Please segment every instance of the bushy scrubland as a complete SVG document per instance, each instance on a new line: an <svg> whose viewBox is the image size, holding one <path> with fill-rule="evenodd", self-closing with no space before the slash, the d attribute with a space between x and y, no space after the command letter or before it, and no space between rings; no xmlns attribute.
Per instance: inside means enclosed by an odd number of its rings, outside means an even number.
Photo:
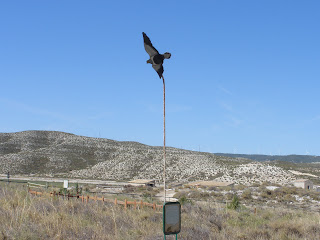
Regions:
<svg viewBox="0 0 320 240"><path fill-rule="evenodd" d="M320 193L313 190L308 190L291 186L283 186L274 184L270 187L270 183L266 182L260 185L250 187L242 185L238 185L223 187L210 187L188 188L181 188L176 190L175 198L179 199L183 197L191 200L200 201L204 201L223 202L230 201L234 195L238 195L242 202L244 204L248 206L260 205L277 206L281 205L285 207L297 208L297 206L312 209L319 209L320 199Z"/></svg>
<svg viewBox="0 0 320 240"><path fill-rule="evenodd" d="M28 195L25 187L12 184L0 183L0 239L87 239L128 240L132 239L151 240L163 239L162 228L162 212L156 212L151 209L129 209L125 210L121 207L117 207L111 204L91 201L87 205L76 199L67 201L62 199ZM192 239L205 240L266 239L282 240L293 239L319 239L320 233L320 217L319 213L296 211L278 208L274 209L258 207L256 212L242 206L237 211L228 209L223 205L208 199L207 201L197 202L185 202L182 209L182 229L178 239ZM175 239L172 235L166 239Z"/></svg>

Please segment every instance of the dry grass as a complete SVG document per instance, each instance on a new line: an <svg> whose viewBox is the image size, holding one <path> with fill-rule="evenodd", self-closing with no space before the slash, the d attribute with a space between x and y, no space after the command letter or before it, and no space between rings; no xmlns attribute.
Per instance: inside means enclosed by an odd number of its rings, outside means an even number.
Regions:
<svg viewBox="0 0 320 240"><path fill-rule="evenodd" d="M147 240L163 239L162 228L162 213L155 212L151 209L133 210L125 210L120 207L99 202L91 202L86 205L75 199L68 201L55 198L47 198L29 195L24 187L11 184L0 183L0 239L78 239ZM182 229L178 239L190 240L192 239L205 240L267 239L281 240L298 239L320 239L319 213L311 213L281 209L270 209L257 208L256 215L252 210L243 208L239 211L227 210L221 205L209 201L195 204L184 204L182 211ZM174 239L172 236L166 239Z"/></svg>
<svg viewBox="0 0 320 240"><path fill-rule="evenodd" d="M161 236L161 226L162 214L149 209L141 210L128 210L109 204L103 204L99 202L91 202L84 204L80 201L75 199L68 201L56 198L45 198L36 196L32 196L27 193L25 188L2 184L0 187L0 220L2 224L0 226L0 239L108 239L112 240L123 239L147 239L157 235Z"/></svg>

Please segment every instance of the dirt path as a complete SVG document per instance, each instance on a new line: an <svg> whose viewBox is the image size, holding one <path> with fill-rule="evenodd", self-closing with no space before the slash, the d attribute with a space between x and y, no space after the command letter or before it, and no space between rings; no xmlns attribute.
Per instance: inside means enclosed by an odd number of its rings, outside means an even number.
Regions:
<svg viewBox="0 0 320 240"><path fill-rule="evenodd" d="M179 200L173 197L174 196L176 192L175 191L171 189L167 189L166 194L166 201L175 201ZM155 195L156 199L157 198L161 201L165 200L164 199L164 192L162 191Z"/></svg>

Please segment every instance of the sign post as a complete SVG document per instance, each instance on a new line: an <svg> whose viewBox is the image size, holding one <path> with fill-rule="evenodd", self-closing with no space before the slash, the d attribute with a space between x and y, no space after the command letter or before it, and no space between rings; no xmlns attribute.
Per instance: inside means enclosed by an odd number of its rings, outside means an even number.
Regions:
<svg viewBox="0 0 320 240"><path fill-rule="evenodd" d="M8 170L7 175L7 182L9 185L10 179L10 174Z"/></svg>
<svg viewBox="0 0 320 240"><path fill-rule="evenodd" d="M181 227L181 206L179 202L166 202L166 144L165 113L165 80L163 76L164 71L163 66L164 59L170 59L171 53L167 52L160 54L156 48L152 45L151 41L147 35L143 32L144 47L150 58L146 62L152 64L153 69L158 73L159 78L163 80L163 181L164 185L163 187L164 193L164 197L163 202L164 200L163 211L163 225L164 239L166 239L166 235L175 234L177 240L177 235L180 231Z"/></svg>
<svg viewBox="0 0 320 240"><path fill-rule="evenodd" d="M166 137L165 132L166 134L165 125L165 81L163 76L162 74L163 84L163 172L164 190L164 205L166 202Z"/></svg>
<svg viewBox="0 0 320 240"><path fill-rule="evenodd" d="M67 189L68 187L68 180L64 180L63 184L63 188Z"/></svg>
<svg viewBox="0 0 320 240"><path fill-rule="evenodd" d="M163 226L164 240L166 240L166 235L176 235L176 239L178 239L177 236L179 232L180 234L181 228L181 206L179 202L168 202L164 204L163 209Z"/></svg>

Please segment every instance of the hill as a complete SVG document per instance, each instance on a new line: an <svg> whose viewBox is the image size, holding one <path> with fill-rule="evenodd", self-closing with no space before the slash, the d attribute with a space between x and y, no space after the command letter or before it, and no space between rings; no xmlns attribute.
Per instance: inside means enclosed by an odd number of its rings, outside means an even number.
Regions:
<svg viewBox="0 0 320 240"><path fill-rule="evenodd" d="M68 133L52 131L25 131L14 133L0 133L0 173L5 174L8 170L12 174L17 174L59 177L60 176L79 178L114 180L126 180L139 178L154 179L162 181L163 158L162 147L149 146L140 143L88 137L80 136ZM211 153L199 152L167 147L167 177L169 181L182 182L197 180L205 180L230 181L245 184L268 181L278 183L287 183L295 179L295 175L281 167L267 163L260 163L240 157L219 156Z"/></svg>
<svg viewBox="0 0 320 240"><path fill-rule="evenodd" d="M267 161L280 161L296 163L311 163L320 162L320 156L304 155L269 155L249 154L240 154L220 153L215 153L215 155L220 156L224 156L236 158L243 158L250 159L254 161L264 162Z"/></svg>

